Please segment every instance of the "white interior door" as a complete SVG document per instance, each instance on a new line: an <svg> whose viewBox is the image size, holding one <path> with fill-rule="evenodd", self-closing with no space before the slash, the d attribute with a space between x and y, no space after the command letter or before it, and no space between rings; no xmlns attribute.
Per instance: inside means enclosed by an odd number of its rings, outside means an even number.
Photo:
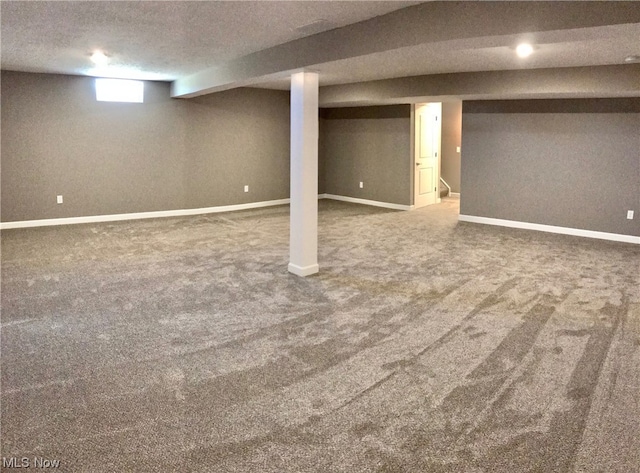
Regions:
<svg viewBox="0 0 640 473"><path fill-rule="evenodd" d="M415 135L416 139L415 148L415 189L414 204L416 208L432 204L438 202L438 192L440 149L441 119L441 103L431 103L416 105L415 120Z"/></svg>

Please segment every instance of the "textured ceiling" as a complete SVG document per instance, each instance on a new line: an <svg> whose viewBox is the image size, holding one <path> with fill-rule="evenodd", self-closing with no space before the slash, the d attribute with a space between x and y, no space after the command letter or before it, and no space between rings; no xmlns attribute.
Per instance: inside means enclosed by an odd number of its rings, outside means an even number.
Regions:
<svg viewBox="0 0 640 473"><path fill-rule="evenodd" d="M464 72L590 66L621 64L627 56L640 52L640 24L636 23L560 32L537 33L535 54L523 60L513 53L520 35L466 39L425 44L325 63L313 68L320 74L322 86L419 75ZM278 80L269 80L257 82L256 87L285 90L289 88L289 79L283 78Z"/></svg>
<svg viewBox="0 0 640 473"><path fill-rule="evenodd" d="M247 54L312 34L358 22L418 3L406 1L143 1L6 1L1 2L2 69L9 70L87 75L108 75L143 79L172 80ZM89 59L91 50L102 49L111 57L109 69L96 70ZM327 20L316 27L297 30L318 20Z"/></svg>
<svg viewBox="0 0 640 473"><path fill-rule="evenodd" d="M243 85L288 89L290 72L304 68L319 72L321 86L428 74L622 64L626 56L640 53L640 2L513 2L299 1L13 1L1 0L2 69L11 70L174 81L186 91L175 96L191 96ZM536 45L536 53L525 61L514 56L513 46L522 39L531 39ZM94 49L104 50L111 58L107 67L96 68L88 58Z"/></svg>

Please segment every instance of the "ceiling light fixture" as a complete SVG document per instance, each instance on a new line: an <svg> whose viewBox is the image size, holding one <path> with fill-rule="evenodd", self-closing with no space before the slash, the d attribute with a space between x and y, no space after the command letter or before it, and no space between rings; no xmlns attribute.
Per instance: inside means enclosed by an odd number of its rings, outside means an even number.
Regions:
<svg viewBox="0 0 640 473"><path fill-rule="evenodd" d="M636 63L640 62L640 55L628 55L624 60L625 63Z"/></svg>
<svg viewBox="0 0 640 473"><path fill-rule="evenodd" d="M103 53L104 52L98 51L94 51L90 58L91 58L92 62L93 62L98 65L106 65L109 60L108 56Z"/></svg>
<svg viewBox="0 0 640 473"><path fill-rule="evenodd" d="M520 43L516 48L516 53L519 57L524 58L528 57L529 56L533 53L534 49L532 45L527 43Z"/></svg>

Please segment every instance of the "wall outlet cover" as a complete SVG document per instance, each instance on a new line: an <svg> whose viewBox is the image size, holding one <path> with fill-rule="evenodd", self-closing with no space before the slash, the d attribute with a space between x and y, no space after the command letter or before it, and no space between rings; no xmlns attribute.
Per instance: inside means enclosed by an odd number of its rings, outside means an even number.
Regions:
<svg viewBox="0 0 640 473"><path fill-rule="evenodd" d="M62 204L63 202L63 196L61 195L57 195L57 204Z"/></svg>
<svg viewBox="0 0 640 473"><path fill-rule="evenodd" d="M628 210L627 213L627 219L632 220L634 217L634 210Z"/></svg>
<svg viewBox="0 0 640 473"><path fill-rule="evenodd" d="M363 188L363 182L360 182L359 185L360 188Z"/></svg>
<svg viewBox="0 0 640 473"><path fill-rule="evenodd" d="M244 192L249 192L249 187L250 186L246 185L244 187Z"/></svg>

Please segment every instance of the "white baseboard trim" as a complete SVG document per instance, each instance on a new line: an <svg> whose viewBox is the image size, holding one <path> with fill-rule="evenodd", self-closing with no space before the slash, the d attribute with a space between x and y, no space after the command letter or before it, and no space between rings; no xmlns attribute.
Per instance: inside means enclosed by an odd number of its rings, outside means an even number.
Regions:
<svg viewBox="0 0 640 473"><path fill-rule="evenodd" d="M319 194L319 199L329 199L342 201L373 206L387 208L397 210L413 210L415 206L411 205L407 205L390 203L363 199L344 196L329 194Z"/></svg>
<svg viewBox="0 0 640 473"><path fill-rule="evenodd" d="M290 203L290 198L276 200L204 208L172 210L166 211L156 211L135 213L117 214L93 216L61 218L8 222L4 222L0 223L0 230L9 229L64 225L105 222L157 218L187 216L234 211L288 204Z"/></svg>
<svg viewBox="0 0 640 473"><path fill-rule="evenodd" d="M465 215L459 214L459 221L484 224L514 228L569 235L596 239L600 239L627 243L640 244L640 237L629 235L618 234L588 230L539 224L493 218Z"/></svg>
<svg viewBox="0 0 640 473"><path fill-rule="evenodd" d="M319 272L319 265L315 264L303 267L296 265L292 263L288 263L288 271L298 276L305 277Z"/></svg>
<svg viewBox="0 0 640 473"><path fill-rule="evenodd" d="M159 211L91 216L45 219L8 222L0 222L0 230L49 226L95 223L121 221L142 219L189 216L213 213L217 213L251 209L272 206L290 204L290 198L276 200L202 208ZM412 210L415 206L388 203L329 194L319 194L318 199L324 198L400 210Z"/></svg>

